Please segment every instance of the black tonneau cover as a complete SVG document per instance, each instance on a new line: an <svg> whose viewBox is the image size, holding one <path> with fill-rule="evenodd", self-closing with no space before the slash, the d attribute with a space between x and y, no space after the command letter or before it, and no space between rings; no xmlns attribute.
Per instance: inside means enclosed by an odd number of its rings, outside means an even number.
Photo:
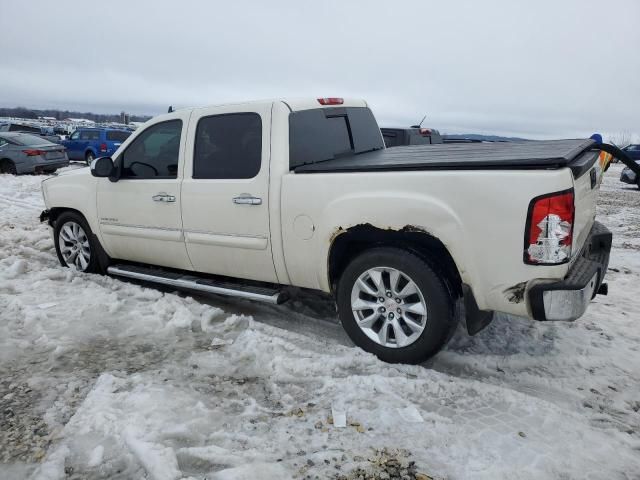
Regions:
<svg viewBox="0 0 640 480"><path fill-rule="evenodd" d="M590 139L577 139L575 140L562 140L486 143L402 146L337 158L331 160L301 165L293 169L297 173L353 172L362 171L387 170L474 169L549 169L567 167L596 143ZM588 160L591 165L597 155L595 150ZM581 170L585 167L581 164L577 170Z"/></svg>

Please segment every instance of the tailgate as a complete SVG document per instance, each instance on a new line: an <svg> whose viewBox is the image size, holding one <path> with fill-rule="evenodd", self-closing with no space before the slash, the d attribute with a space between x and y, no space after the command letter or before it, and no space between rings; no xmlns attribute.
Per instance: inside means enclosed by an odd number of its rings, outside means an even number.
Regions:
<svg viewBox="0 0 640 480"><path fill-rule="evenodd" d="M579 253L583 247L595 220L596 212L596 207L600 184L604 173L599 160L599 155L607 155L603 152L597 151L587 151L575 162L581 164L582 168L576 168L572 169L574 178L575 211L574 230L574 240L571 264L579 257Z"/></svg>

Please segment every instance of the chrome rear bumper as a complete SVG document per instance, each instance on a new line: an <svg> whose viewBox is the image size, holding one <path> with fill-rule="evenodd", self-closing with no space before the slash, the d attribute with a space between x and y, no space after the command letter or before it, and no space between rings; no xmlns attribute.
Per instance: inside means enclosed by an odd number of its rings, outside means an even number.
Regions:
<svg viewBox="0 0 640 480"><path fill-rule="evenodd" d="M575 320L583 315L592 299L598 292L603 282L608 267L612 236L611 232L599 222L595 222L579 258L575 261L566 277L559 282L537 283L528 290L528 298L533 318L537 320L545 321L549 320L570 321Z"/></svg>

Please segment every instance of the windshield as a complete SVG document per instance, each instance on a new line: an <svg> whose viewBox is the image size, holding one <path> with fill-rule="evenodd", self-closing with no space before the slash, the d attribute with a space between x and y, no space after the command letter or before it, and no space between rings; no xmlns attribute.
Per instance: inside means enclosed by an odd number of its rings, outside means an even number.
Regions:
<svg viewBox="0 0 640 480"><path fill-rule="evenodd" d="M367 107L348 107L344 108L321 108L301 111L291 113L289 117L290 139L290 168L292 169L301 165L331 160L344 156L349 156L384 148L382 136L372 112Z"/></svg>

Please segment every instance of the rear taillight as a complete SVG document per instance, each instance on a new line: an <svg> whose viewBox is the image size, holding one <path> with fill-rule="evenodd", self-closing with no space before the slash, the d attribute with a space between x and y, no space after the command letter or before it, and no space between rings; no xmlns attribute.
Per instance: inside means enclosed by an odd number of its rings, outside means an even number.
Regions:
<svg viewBox="0 0 640 480"><path fill-rule="evenodd" d="M534 198L529 206L525 235L524 256L524 263L538 265L554 265L568 262L571 256L571 249L573 237L573 227L575 210L574 203L574 193L572 189L566 191L558 192Z"/></svg>
<svg viewBox="0 0 640 480"><path fill-rule="evenodd" d="M28 156L35 156L44 155L46 152L42 150L34 149L28 149L21 151L24 153Z"/></svg>
<svg viewBox="0 0 640 480"><path fill-rule="evenodd" d="M345 102L343 98L333 97L328 97L326 98L317 98L318 102L322 105L341 105Z"/></svg>
<svg viewBox="0 0 640 480"><path fill-rule="evenodd" d="M101 145L100 143L100 152L105 153L103 152L107 152L107 148L108 148L106 143L102 143Z"/></svg>

